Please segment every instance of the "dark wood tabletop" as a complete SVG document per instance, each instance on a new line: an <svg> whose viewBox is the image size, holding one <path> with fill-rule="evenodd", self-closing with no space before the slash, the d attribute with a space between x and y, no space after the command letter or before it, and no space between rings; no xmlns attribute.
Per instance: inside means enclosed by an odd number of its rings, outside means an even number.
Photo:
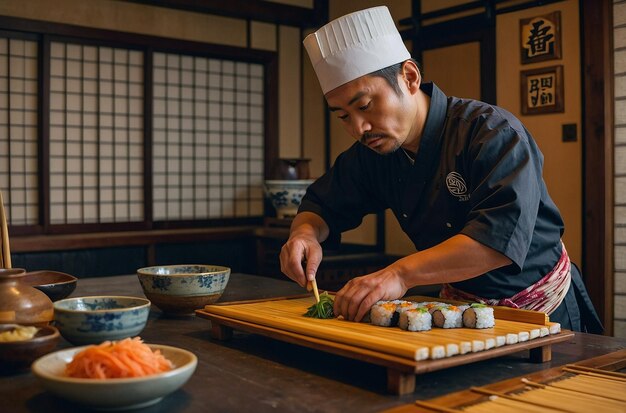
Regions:
<svg viewBox="0 0 626 413"><path fill-rule="evenodd" d="M171 345L192 351L198 358L198 366L193 376L183 387L154 406L134 411L141 413L164 412L305 412L309 411L330 412L374 412L409 403L417 399L427 399L474 386L484 385L505 379L601 355L626 348L626 340L609 337L577 333L571 340L553 345L551 362L539 364L528 362L528 351L425 374L418 376L415 393L401 396L387 394L385 368L260 336L236 331L230 341L218 341L210 338L211 322L195 316L183 317L168 317L153 306L146 328L140 335L147 343ZM31 373L0 377L0 412L79 412L83 410L46 392ZM289 281L243 274L233 274L220 301L233 301L281 296L304 293L301 287ZM80 279L72 297L103 294L144 296L136 275ZM69 343L62 340L57 348L70 347Z"/></svg>

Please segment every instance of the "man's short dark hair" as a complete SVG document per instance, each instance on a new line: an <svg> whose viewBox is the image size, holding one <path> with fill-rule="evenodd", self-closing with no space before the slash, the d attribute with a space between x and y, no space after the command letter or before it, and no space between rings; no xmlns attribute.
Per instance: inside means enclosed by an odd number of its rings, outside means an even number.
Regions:
<svg viewBox="0 0 626 413"><path fill-rule="evenodd" d="M398 80L398 76L401 72L402 66L405 61L389 66L374 72L370 73L369 76L375 76L384 78L392 88L393 88L397 95L401 95L402 93ZM421 72L420 66L416 60L411 58L412 59L407 59L413 61Z"/></svg>

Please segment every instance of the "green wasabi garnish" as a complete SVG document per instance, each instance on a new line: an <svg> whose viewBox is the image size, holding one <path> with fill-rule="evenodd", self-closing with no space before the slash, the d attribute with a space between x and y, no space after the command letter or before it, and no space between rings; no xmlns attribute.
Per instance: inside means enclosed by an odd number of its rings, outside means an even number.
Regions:
<svg viewBox="0 0 626 413"><path fill-rule="evenodd" d="M333 299L327 292L323 292L320 296L320 301L310 306L304 316L309 317L323 319L327 319L334 318L333 307Z"/></svg>
<svg viewBox="0 0 626 413"><path fill-rule="evenodd" d="M470 307L473 308L486 308L487 306L487 305L480 303L472 303Z"/></svg>

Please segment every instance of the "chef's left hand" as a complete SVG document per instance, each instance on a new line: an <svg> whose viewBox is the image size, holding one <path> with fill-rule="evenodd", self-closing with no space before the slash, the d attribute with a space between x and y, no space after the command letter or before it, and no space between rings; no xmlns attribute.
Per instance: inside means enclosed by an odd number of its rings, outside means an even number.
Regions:
<svg viewBox="0 0 626 413"><path fill-rule="evenodd" d="M392 266L373 273L352 279L336 294L333 309L335 316L341 315L345 319L359 322L376 302L380 300L391 300L403 297L407 290L405 281L397 270Z"/></svg>

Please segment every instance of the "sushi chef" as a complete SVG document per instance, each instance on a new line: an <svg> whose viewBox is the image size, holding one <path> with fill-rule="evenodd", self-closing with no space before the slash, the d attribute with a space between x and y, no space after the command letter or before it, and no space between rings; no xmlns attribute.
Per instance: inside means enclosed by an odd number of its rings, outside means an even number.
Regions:
<svg viewBox="0 0 626 413"><path fill-rule="evenodd" d="M338 157L330 170L310 186L292 223L289 238L280 252L281 271L302 286L314 278L323 256L321 243L338 244L342 232L357 227L365 215L391 210L416 247L416 252L397 261L382 270L351 279L335 296L334 315L359 322L377 301L400 298L413 286L442 283L443 298L469 300L545 312L564 328L599 333L602 328L588 296L578 270L571 262L561 238L564 230L563 220L542 179L543 156L530 133L518 119L504 109L478 101L447 96L433 83L424 82L418 65L406 49L387 7L382 6L355 12L332 21L304 39L304 43L330 110L356 142Z"/></svg>

